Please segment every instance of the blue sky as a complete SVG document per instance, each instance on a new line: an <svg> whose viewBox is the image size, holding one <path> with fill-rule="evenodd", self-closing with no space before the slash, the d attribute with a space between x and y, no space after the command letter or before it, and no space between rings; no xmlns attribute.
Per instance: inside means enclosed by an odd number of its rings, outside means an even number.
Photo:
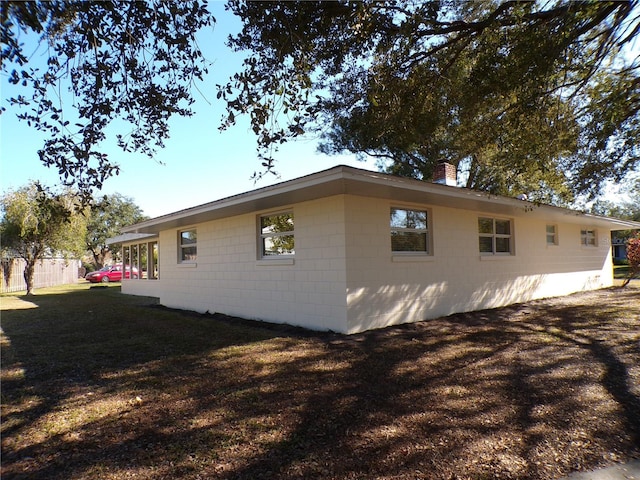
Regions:
<svg viewBox="0 0 640 480"><path fill-rule="evenodd" d="M376 171L374 162L359 162L353 155L329 156L316 152L317 141L311 138L285 144L275 156L278 161L275 167L281 176L267 175L254 184L251 175L261 168L256 152L256 141L246 118L239 118L237 124L224 132L217 130L225 107L216 98L215 84L225 83L229 76L239 70L243 56L231 52L224 44L228 34L238 32L241 24L232 14L224 12L224 2L211 2L209 6L217 20L215 28L201 31L198 41L205 55L213 64L204 83L198 86L205 96L195 91L195 115L189 118L174 118L171 122L170 138L154 159L141 155L124 153L115 145L105 144L104 150L121 168L120 174L106 181L100 194L111 194L117 192L130 197L148 215L153 217L190 207L343 164ZM38 180L49 186L60 185L57 170L48 168L40 163L37 153L45 138L15 117L15 111L8 107L6 99L19 90L7 82L4 75L0 80L2 103L8 110L0 116L0 192L21 187L31 180Z"/></svg>
<svg viewBox="0 0 640 480"><path fill-rule="evenodd" d="M213 63L205 82L198 87L202 94L194 89L195 115L189 118L174 118L171 122L170 138L154 160L142 155L125 153L114 144L104 144L103 149L112 161L121 166L120 175L107 180L100 194L119 193L130 197L149 216L154 217L301 176L343 164L376 171L375 161L361 162L352 155L328 156L316 152L317 141L311 137L283 145L275 156L277 160L276 168L281 176L267 175L256 183L251 179L252 173L261 169L256 150L256 138L250 130L247 118L239 118L237 125L222 133L218 129L225 105L216 100L215 84L224 84L231 74L239 71L243 56L230 51L224 44L228 34L239 32L240 22L231 13L225 12L223 1L213 1L208 5L218 21L214 28L201 31L198 40L205 57ZM44 137L15 117L15 110L9 108L5 99L18 93L17 88L6 82L6 75L0 78L0 98L7 111L0 116L0 192L21 187L31 180L38 180L49 186L60 185L56 170L47 168L40 163L36 152L43 144ZM616 193L616 187L611 185L609 199L620 202L625 199ZM628 52L633 59L638 55L639 44L635 41Z"/></svg>

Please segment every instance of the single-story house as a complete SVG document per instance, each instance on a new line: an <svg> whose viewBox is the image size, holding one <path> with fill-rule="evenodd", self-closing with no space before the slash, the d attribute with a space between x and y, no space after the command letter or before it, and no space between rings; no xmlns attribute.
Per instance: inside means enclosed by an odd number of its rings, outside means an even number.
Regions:
<svg viewBox="0 0 640 480"><path fill-rule="evenodd" d="M209 312L350 334L401 323L414 322L460 312L497 307L529 300L612 286L611 231L640 228L640 223L581 213L577 211L455 187L455 167L443 164L433 183L341 166L141 222L125 228L111 243L123 243L123 262L141 270L139 278L122 280L123 293L158 297L163 306L202 312Z"/></svg>
<svg viewBox="0 0 640 480"><path fill-rule="evenodd" d="M625 238L620 238L612 234L612 256L615 264L617 261L618 263L627 260L627 247L626 243L627 239Z"/></svg>

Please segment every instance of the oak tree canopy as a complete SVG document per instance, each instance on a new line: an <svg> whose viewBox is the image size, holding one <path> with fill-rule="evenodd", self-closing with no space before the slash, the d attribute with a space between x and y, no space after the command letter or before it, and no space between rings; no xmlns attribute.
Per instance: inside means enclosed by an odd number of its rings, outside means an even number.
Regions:
<svg viewBox="0 0 640 480"><path fill-rule="evenodd" d="M229 0L226 7L242 21L242 30L228 40L228 46L247 55L241 70L216 90L228 113L220 128L229 128L239 115L248 115L259 146L264 171L273 170L277 145L304 135L317 135L326 154L345 151L378 158L386 171L428 179L438 160L455 163L469 187L512 196L526 191L533 200L564 203L580 192L596 196L605 180L621 181L638 167L640 156L640 64L631 47L637 50L640 15L637 1L520 1L252 2ZM118 128L117 141L124 150L153 154L168 137L171 115L192 115L194 82L206 80L206 63L195 38L198 30L215 22L204 1L168 2L159 0L83 2L59 1L3 2L1 14L2 72L25 91L11 100L11 106L26 123L50 136L38 152L43 163L57 169L64 180L88 195L119 169L99 147L114 124ZM45 70L34 68L19 39L22 31L37 33L48 47L48 62ZM59 91L70 87L73 103L61 103Z"/></svg>
<svg viewBox="0 0 640 480"><path fill-rule="evenodd" d="M253 52L237 75L219 93L228 103L230 125L238 114L248 113L263 150L265 169L274 169L272 151L279 143L311 132L321 137L321 149L328 153L345 151L378 157L390 172L428 179L437 161L448 160L466 175L468 187L504 194L528 193L535 199L559 203L577 193L597 194L604 180L620 180L638 165L640 139L640 84L638 59L622 55L639 35L640 13L636 1L595 2L435 1L256 3L231 0L228 7L243 20L243 30L229 41L233 48Z"/></svg>
<svg viewBox="0 0 640 480"><path fill-rule="evenodd" d="M10 99L10 105L16 108L19 117L35 129L45 132L49 137L38 151L41 161L49 167L56 168L67 185L72 185L87 197L108 178L119 173L119 168L100 148L110 126L115 126L117 143L125 152L136 151L152 156L169 136L169 120L173 115L190 116L193 102L192 88L196 80L202 80L207 73L206 64L194 35L202 28L215 22L205 3L196 0L170 2L159 0L137 1L92 1L54 0L50 1L3 1L1 13L2 73L8 75L11 83L25 87L25 93ZM40 34L40 43L46 46L48 59L44 69L31 65L32 60L21 39L22 32Z"/></svg>

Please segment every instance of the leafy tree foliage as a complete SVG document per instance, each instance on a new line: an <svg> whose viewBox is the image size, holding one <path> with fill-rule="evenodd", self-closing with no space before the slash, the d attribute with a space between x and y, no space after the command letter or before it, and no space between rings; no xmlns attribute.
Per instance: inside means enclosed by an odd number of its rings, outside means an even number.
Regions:
<svg viewBox="0 0 640 480"><path fill-rule="evenodd" d="M3 216L0 225L0 233L2 240L2 247L7 253L19 256L25 260L26 264L23 275L27 286L27 294L31 294L33 289L33 276L36 263L49 255L61 255L65 257L73 255L78 259L85 250L84 238L86 231L86 218L79 210L78 197L70 193L58 194L36 183L32 183L22 188L6 193L0 201Z"/></svg>
<svg viewBox="0 0 640 480"><path fill-rule="evenodd" d="M273 152L281 142L313 131L323 139L322 150L329 153L345 151L378 157L391 172L429 179L436 163L444 159L456 165L467 179L467 186L505 195L529 191L531 199L563 203L575 192L596 195L605 179L620 180L640 162L640 83L638 62L624 62L620 53L638 34L640 27L636 1L570 2L462 1L440 2L249 2L231 0L228 7L243 20L243 30L229 41L233 48L252 52L240 72L218 91L229 107L226 126L233 124L238 114L249 114L254 132L258 135L266 171L274 168Z"/></svg>
<svg viewBox="0 0 640 480"><path fill-rule="evenodd" d="M623 188L619 189L618 193L621 198L621 200L615 202L610 200L599 200L594 203L589 210L594 214L635 221L640 222L640 174ZM616 231L614 235L615 239L624 241L634 236L637 232L633 230L627 230L623 231Z"/></svg>
<svg viewBox="0 0 640 480"><path fill-rule="evenodd" d="M112 195L106 195L94 203L91 208L87 224L86 247L91 254L96 268L103 268L105 259L110 252L119 250L118 245L110 246L106 244L107 239L119 235L122 227L142 221L148 218L131 198L116 193Z"/></svg>
<svg viewBox="0 0 640 480"><path fill-rule="evenodd" d="M626 242L627 248L627 257L629 261L629 265L630 269L629 274L623 283L622 287L627 286L634 277L640 274L640 234L636 234L635 238L631 238Z"/></svg>
<svg viewBox="0 0 640 480"><path fill-rule="evenodd" d="M192 103L191 88L195 79L202 79L207 70L195 37L197 30L216 21L207 10L205 1L100 1L55 0L51 1L3 1L1 11L2 72L9 75L11 83L25 87L25 93L9 100L12 105L25 108L19 117L50 137L38 154L45 165L57 168L66 185L73 185L88 199L93 189L101 187L105 179L119 172L119 167L100 150L100 143L107 137L107 128L119 118L117 141L125 152L138 151L151 156L169 135L168 121L172 115L190 116ZM46 47L47 63L43 70L31 66L30 52L19 42L22 31L41 34L40 44Z"/></svg>
<svg viewBox="0 0 640 480"><path fill-rule="evenodd" d="M321 136L324 153L345 151L374 156L391 172L427 179L437 161L446 160L456 165L469 187L505 194L530 193L530 199L564 203L575 193L597 194L603 180L620 180L639 164L640 84L638 62L625 62L620 53L640 32L637 0L520 2L510 1L267 2L228 1L228 8L243 21L243 29L228 42L233 49L250 51L242 70L217 92L228 108L223 128L233 125L238 114L248 114L259 143L264 169L273 170L274 152L281 143L309 132ZM215 21L203 1L169 2L150 0L144 2L55 0L3 2L1 11L2 71L17 85L24 85L26 94L10 99L14 107L24 107L19 117L50 136L38 154L45 164L57 168L66 183L75 185L86 197L120 168L99 149L111 125L128 127L116 137L124 151L140 151L151 156L169 135L168 122L171 115L191 115L191 85L207 71L194 33ZM32 66L19 36L22 31L39 33L49 57L42 71ZM59 95L66 80L69 84L69 96Z"/></svg>

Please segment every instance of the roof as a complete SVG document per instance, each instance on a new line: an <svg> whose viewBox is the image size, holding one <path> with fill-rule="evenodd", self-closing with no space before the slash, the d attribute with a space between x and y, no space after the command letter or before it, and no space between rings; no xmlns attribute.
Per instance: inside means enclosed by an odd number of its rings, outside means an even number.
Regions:
<svg viewBox="0 0 640 480"><path fill-rule="evenodd" d="M106 244L109 245L120 243L130 242L144 239L148 239L152 238L157 237L157 234L141 233L125 233L120 235L106 239Z"/></svg>
<svg viewBox="0 0 640 480"><path fill-rule="evenodd" d="M589 214L569 209L535 203L508 197L494 195L469 189L438 184L340 165L330 169L193 207L147 220L121 229L124 234L157 234L162 230L184 227L218 219L291 205L301 202L342 194L346 194L388 199L399 202L408 202L470 210L504 216L528 216L559 222L580 224L586 226L611 230L640 229L640 222L629 221Z"/></svg>

